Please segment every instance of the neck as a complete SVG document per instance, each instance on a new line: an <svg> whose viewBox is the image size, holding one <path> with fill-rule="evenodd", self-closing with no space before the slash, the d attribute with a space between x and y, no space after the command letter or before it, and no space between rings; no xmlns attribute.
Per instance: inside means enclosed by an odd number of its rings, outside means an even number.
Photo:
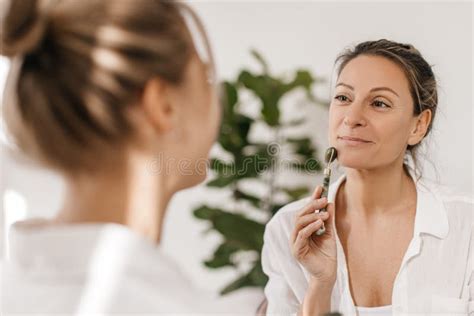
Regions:
<svg viewBox="0 0 474 316"><path fill-rule="evenodd" d="M341 184L341 188L338 193L338 198L337 203L350 214L358 217L367 219L380 215L385 215L402 211L416 203L416 189L410 176L405 173L401 164L387 166L377 169L370 170L346 169L346 181Z"/></svg>
<svg viewBox="0 0 474 316"><path fill-rule="evenodd" d="M171 197L164 175L154 172L150 168L150 161L154 158L134 153L108 165L92 175L68 177L66 183L66 197L62 208L53 222L58 223L82 223L87 222L102 223L116 223L124 225L153 242L160 244L163 223L166 207Z"/></svg>

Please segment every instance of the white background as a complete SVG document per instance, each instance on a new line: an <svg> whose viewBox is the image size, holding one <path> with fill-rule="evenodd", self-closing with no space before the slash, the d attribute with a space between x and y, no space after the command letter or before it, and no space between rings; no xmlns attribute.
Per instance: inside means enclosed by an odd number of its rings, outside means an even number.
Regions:
<svg viewBox="0 0 474 316"><path fill-rule="evenodd" d="M441 182L462 191L473 192L473 79L472 3L403 3L281 2L251 2L209 1L191 3L205 23L214 49L220 77L232 80L243 66L258 70L258 66L250 56L249 49L256 48L266 57L273 72L282 74L299 67L308 68L318 75L327 78L328 82L317 90L321 97L329 99L329 80L333 71L333 63L337 55L346 47L361 41L383 38L414 44L434 67L434 71L438 78L440 102L434 130L428 146L428 157L436 167ZM235 277L237 273L229 268L210 272L200 262L210 255L219 240L218 235L202 235L207 225L192 218L191 211L203 198L216 199L202 186L177 193L169 206L163 244L165 249L172 255L200 288L216 291ZM27 217L38 216L53 216L60 203L62 188L59 178L45 171L36 170L16 163L3 152L2 156L1 186L4 196L2 221L21 218L23 208ZM313 134L315 143L323 150L326 146L327 112L315 106L308 114L312 118L307 130ZM261 296L259 291L242 291L236 295L257 303ZM7 68L6 59L0 59L0 85L4 81ZM429 165L425 169L425 177L436 178L436 174ZM319 183L317 176L311 183Z"/></svg>

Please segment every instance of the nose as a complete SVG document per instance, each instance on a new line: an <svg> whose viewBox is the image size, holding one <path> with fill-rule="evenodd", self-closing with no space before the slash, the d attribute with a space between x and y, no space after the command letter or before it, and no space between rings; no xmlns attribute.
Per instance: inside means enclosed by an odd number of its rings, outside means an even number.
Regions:
<svg viewBox="0 0 474 316"><path fill-rule="evenodd" d="M344 118L343 123L347 126L353 128L359 126L365 126L367 123L365 118L364 117L364 110L362 104L358 104L354 103L346 107L346 110L347 108Z"/></svg>

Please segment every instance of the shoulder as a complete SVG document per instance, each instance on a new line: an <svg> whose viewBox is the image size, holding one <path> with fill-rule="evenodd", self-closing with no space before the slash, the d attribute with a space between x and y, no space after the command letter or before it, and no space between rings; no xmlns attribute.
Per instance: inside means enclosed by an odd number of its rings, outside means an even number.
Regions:
<svg viewBox="0 0 474 316"><path fill-rule="evenodd" d="M433 189L443 201L448 203L453 202L461 203L472 207L474 204L474 193L470 192L459 190L447 185L433 183L432 185Z"/></svg>
<svg viewBox="0 0 474 316"><path fill-rule="evenodd" d="M451 186L444 185L434 182L428 182L424 181L424 187L419 187L425 192L421 193L428 198L432 202L423 205L429 208L429 214L439 209L440 213L434 212L435 216L440 216L441 220L446 228L449 238L445 239L452 247L465 247L470 248L471 256L473 251L474 225L474 198L472 194L455 188ZM427 220L436 222L435 217Z"/></svg>
<svg viewBox="0 0 474 316"><path fill-rule="evenodd" d="M441 202L445 209L448 217L456 216L454 217L461 217L465 220L474 225L474 194L469 192L456 189L454 187L437 183L435 182L425 181L422 185L426 188Z"/></svg>

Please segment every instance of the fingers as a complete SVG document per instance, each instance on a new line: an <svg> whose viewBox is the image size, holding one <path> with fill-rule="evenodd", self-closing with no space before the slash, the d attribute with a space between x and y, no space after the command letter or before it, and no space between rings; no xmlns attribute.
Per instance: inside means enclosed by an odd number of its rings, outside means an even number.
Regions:
<svg viewBox="0 0 474 316"><path fill-rule="evenodd" d="M325 222L330 216L330 212L314 212L328 205L326 198L322 199L310 202L307 206L303 208L303 210L295 216L295 221L294 228L292 232L291 237L292 242L294 242L298 233L308 225L317 220L321 218Z"/></svg>
<svg viewBox="0 0 474 316"><path fill-rule="evenodd" d="M327 200L327 198L321 198L321 195L323 191L323 187L321 186L317 186L313 192L310 199L309 203L302 209L298 215L298 216L310 213L315 211L322 208L326 205L321 205L324 204Z"/></svg>
<svg viewBox="0 0 474 316"><path fill-rule="evenodd" d="M313 200L316 199L320 198L323 191L323 187L321 186L317 186L313 192L312 196L311 197Z"/></svg>
<svg viewBox="0 0 474 316"><path fill-rule="evenodd" d="M331 215L327 212L316 212L316 211L328 206L328 202L326 197L320 198L323 190L323 186L317 186L312 194L310 202L305 206L299 212L295 217L295 224L294 228L292 232L291 239L292 243L296 243L300 238L304 237L306 238L298 242L307 242L306 239L308 238L323 225L323 221L327 220ZM309 230L312 233L308 233Z"/></svg>
<svg viewBox="0 0 474 316"><path fill-rule="evenodd" d="M312 200L295 216L298 217L302 216L306 214L314 213L314 211L324 208L327 204L327 199L325 196L324 198L313 200Z"/></svg>
<svg viewBox="0 0 474 316"><path fill-rule="evenodd" d="M327 212L323 212L319 213L311 213L297 218L295 225L293 237L293 242L296 237L297 234L307 226L312 223L318 220L318 219L322 219L324 221L328 219L329 217L329 213Z"/></svg>
<svg viewBox="0 0 474 316"><path fill-rule="evenodd" d="M323 223L322 219L318 219L317 221L310 224L301 230L299 232L296 237L293 248L295 254L299 253L299 250L306 246L309 237L319 229L322 227Z"/></svg>

